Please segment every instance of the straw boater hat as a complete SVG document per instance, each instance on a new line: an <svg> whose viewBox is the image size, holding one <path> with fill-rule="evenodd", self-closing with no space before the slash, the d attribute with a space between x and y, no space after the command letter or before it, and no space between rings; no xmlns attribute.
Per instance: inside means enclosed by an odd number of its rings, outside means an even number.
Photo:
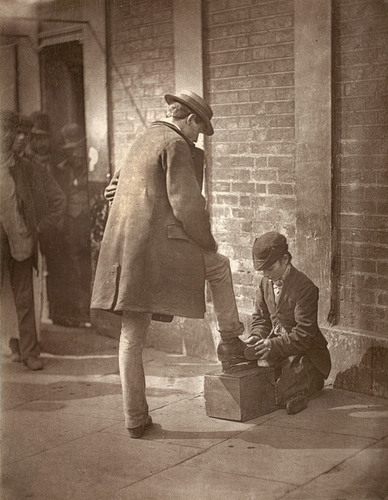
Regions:
<svg viewBox="0 0 388 500"><path fill-rule="evenodd" d="M200 116L205 123L206 127L204 134L210 136L214 134L214 130L210 120L212 120L213 112L209 105L203 100L203 98L193 92L187 90L183 90L180 94L176 95L168 94L165 95L165 99L168 104L170 104L173 102L179 102L184 104L189 107L192 111Z"/></svg>

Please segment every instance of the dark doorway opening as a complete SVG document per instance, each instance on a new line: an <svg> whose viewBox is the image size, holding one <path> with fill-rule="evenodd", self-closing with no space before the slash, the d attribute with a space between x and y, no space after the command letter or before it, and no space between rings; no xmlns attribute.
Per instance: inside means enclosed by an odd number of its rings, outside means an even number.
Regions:
<svg viewBox="0 0 388 500"><path fill-rule="evenodd" d="M69 123L77 123L85 131L84 93L83 70L83 55L82 44L76 41L43 47L40 52L40 58L42 93L42 107L48 115L51 123L54 144L58 146L61 142L60 132L63 126Z"/></svg>
<svg viewBox="0 0 388 500"><path fill-rule="evenodd" d="M55 236L50 247L45 256L47 297L48 301L48 315L54 324L66 326L83 326L89 323L90 293L91 280L90 225L90 213L88 189L88 165L85 132L85 117L83 67L83 51L82 44L76 41L44 46L40 52L41 81L42 91L42 108L49 118L51 127L52 149L51 171L67 197L67 210L64 220L63 228Z"/></svg>

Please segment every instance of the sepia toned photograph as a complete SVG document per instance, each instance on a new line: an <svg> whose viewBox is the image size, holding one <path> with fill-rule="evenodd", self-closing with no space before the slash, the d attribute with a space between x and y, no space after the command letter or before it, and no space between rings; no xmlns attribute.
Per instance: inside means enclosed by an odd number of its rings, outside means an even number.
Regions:
<svg viewBox="0 0 388 500"><path fill-rule="evenodd" d="M2 0L0 4L0 239L0 356L1 500L388 500L388 0Z"/></svg>

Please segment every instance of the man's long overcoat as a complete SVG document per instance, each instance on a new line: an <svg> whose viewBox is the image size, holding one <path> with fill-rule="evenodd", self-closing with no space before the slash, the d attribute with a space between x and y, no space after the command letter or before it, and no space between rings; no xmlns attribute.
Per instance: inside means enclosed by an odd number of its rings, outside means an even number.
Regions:
<svg viewBox="0 0 388 500"><path fill-rule="evenodd" d="M204 289L205 275L203 251L216 251L216 244L211 233L209 213L205 210L205 200L201 193L195 174L190 146L178 131L162 122L156 122L135 141L121 170L120 177L105 229L96 271L91 308L120 312L126 310L195 318L202 318L205 311Z"/></svg>

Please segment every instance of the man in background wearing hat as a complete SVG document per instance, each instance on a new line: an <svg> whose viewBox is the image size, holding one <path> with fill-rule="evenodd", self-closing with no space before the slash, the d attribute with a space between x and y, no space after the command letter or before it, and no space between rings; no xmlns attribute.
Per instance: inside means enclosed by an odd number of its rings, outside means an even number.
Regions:
<svg viewBox="0 0 388 500"><path fill-rule="evenodd" d="M51 173L53 165L51 133L51 129L49 117L47 114L42 111L36 111L31 113L28 119L28 122L25 122L25 129L29 124L30 128L29 139L24 151L24 155L31 161L39 165Z"/></svg>
<svg viewBox="0 0 388 500"><path fill-rule="evenodd" d="M54 312L57 308L62 306L63 301L62 292L63 282L66 275L64 268L63 251L64 245L63 234L65 215L64 213L61 222L62 223L53 225L47 233L40 238L40 249L45 258L45 274L47 294L49 305L49 317L53 319ZM22 155L31 163L33 168L47 173L49 179L55 176L54 160L55 154L55 149L53 143L49 115L40 110L32 113L28 116L29 130L29 139ZM26 128L27 122L24 127Z"/></svg>
<svg viewBox="0 0 388 500"><path fill-rule="evenodd" d="M245 343L238 337L245 331L237 311L229 262L227 258L217 253L217 245L211 232L210 218L201 189L203 152L194 147L200 133L213 135L212 110L201 97L188 90L178 95L165 95L168 106L166 118L155 122L134 142L120 171L119 180L116 174L110 198L114 194L98 260L91 307L123 314L119 353L119 362L123 393L125 422L132 438L140 438L152 424L145 395L145 381L142 360L142 351L146 341L146 333L152 319L170 319L174 316L203 319L205 311L204 285L206 280L210 283L215 313L221 337L217 352L225 372L249 367L253 364L244 358Z"/></svg>
<svg viewBox="0 0 388 500"><path fill-rule="evenodd" d="M58 164L54 170L55 176L67 199L67 209L64 226L63 237L60 241L61 265L58 269L58 274L53 292L53 300L50 306L50 316L55 324L59 324L67 326L83 326L90 321L91 250L90 243L90 213L88 189L88 178L85 136L82 127L75 123L69 123L60 130L63 141L62 149L67 157Z"/></svg>
<svg viewBox="0 0 388 500"><path fill-rule="evenodd" d="M246 341L248 345L245 354L248 359L257 359L259 366L274 366L275 376L275 385L277 404L281 407L285 407L289 414L294 414L306 408L308 400L318 391L322 389L331 368L330 354L327 348L327 342L320 330L317 323L318 298L319 290L310 279L292 265L286 237L276 232L268 232L256 239L253 246L253 261L255 270L262 272L263 276L257 288L254 314L252 318L251 336Z"/></svg>
<svg viewBox="0 0 388 500"><path fill-rule="evenodd" d="M25 151L29 144L31 137L32 122L29 117L21 114L18 115L19 124L16 137L13 146L13 151L15 156L22 157L25 155Z"/></svg>
<svg viewBox="0 0 388 500"><path fill-rule="evenodd" d="M34 307L33 282L33 266L37 267L38 246L45 238L49 238L51 228L61 224L66 205L66 201L63 193L52 176L41 167L14 153L13 148L19 125L19 119L15 113L8 111L0 111L1 179L0 213L1 217L0 233L1 247L1 277L2 279L4 266L8 267L10 274L10 280L18 318L19 339L11 338L10 346L14 355L18 355L27 367L32 370L39 370L43 368L43 364L39 356L40 352L37 336Z"/></svg>

